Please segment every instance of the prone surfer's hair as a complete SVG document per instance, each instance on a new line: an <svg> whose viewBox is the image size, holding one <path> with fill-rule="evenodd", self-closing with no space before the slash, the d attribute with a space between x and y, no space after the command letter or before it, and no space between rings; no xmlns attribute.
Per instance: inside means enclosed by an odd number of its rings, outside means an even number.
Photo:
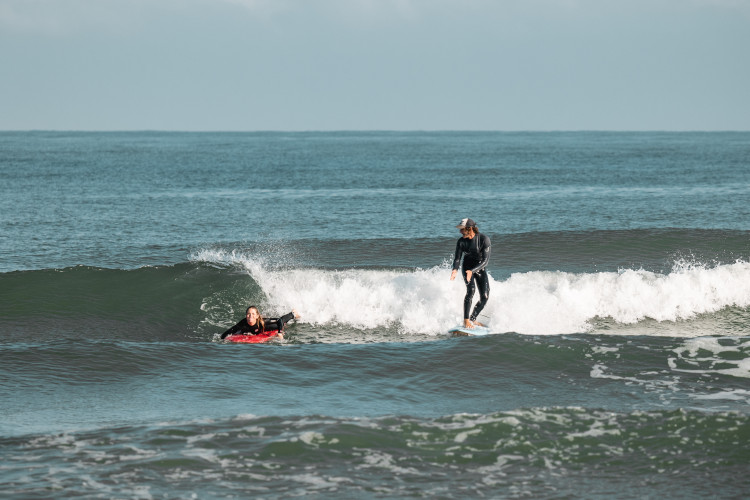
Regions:
<svg viewBox="0 0 750 500"><path fill-rule="evenodd" d="M260 324L260 333L264 333L265 327L264 319L259 310L256 306L249 306L246 311L246 317L247 315L251 309L254 309L258 315L258 321Z"/></svg>

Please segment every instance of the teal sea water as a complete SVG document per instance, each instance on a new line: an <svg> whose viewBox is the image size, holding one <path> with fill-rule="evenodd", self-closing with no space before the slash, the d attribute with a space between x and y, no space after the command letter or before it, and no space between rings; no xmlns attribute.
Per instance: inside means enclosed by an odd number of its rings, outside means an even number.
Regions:
<svg viewBox="0 0 750 500"><path fill-rule="evenodd" d="M1 132L0 149L0 497L25 498L461 498L742 498L750 493L750 139L750 133L400 133L107 133ZM461 320L464 285L448 279L459 219L470 216L492 240L490 300L481 318L495 334L451 339L445 332ZM218 338L253 303L271 317L296 309L303 317L288 326L285 340L262 345L229 345Z"/></svg>

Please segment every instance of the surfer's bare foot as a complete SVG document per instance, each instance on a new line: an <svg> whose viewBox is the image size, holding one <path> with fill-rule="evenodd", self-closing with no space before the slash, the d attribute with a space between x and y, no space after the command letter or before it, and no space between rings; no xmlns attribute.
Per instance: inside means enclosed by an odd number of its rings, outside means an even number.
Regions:
<svg viewBox="0 0 750 500"><path fill-rule="evenodd" d="M469 319L465 319L464 322L464 327L467 328L471 329L474 328L474 324Z"/></svg>
<svg viewBox="0 0 750 500"><path fill-rule="evenodd" d="M475 321L474 324L474 326L483 327L487 326L478 321Z"/></svg>

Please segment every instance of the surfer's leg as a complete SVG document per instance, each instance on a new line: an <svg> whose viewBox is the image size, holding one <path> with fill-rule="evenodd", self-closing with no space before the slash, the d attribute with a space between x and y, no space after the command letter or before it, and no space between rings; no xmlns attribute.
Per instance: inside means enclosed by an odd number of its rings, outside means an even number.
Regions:
<svg viewBox="0 0 750 500"><path fill-rule="evenodd" d="M467 289L466 294L464 300L464 320L468 320L470 316L472 301L476 286L475 285L475 279L474 275L470 281L466 281L466 274L462 272Z"/></svg>
<svg viewBox="0 0 750 500"><path fill-rule="evenodd" d="M472 281L476 280L479 286L479 301L476 305L469 319L474 323L476 319L485 306L489 298L490 287L489 286L489 277L486 271L482 270L474 274Z"/></svg>

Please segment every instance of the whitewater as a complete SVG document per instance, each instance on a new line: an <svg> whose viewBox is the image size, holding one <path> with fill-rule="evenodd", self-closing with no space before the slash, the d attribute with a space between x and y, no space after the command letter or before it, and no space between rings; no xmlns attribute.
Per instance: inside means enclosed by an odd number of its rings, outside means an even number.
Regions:
<svg viewBox="0 0 750 500"><path fill-rule="evenodd" d="M531 335L557 335L596 331L596 324L608 320L619 325L631 325L650 320L673 323L690 320L731 308L747 308L750 304L750 263L740 261L714 267L676 262L671 272L664 274L643 270L622 269L616 272L590 273L539 271L512 274L505 280L491 280L491 300L482 315L495 333L510 332ZM264 261L241 253L205 250L191 256L191 261L232 266L243 271L263 289L263 305L270 310L285 311L296 307L304 316L304 322L316 325L341 324L360 329L373 329L395 325L406 335L413 333L443 335L451 325L460 324L461 316L455 305L461 303L465 292L463 284L448 281L450 270L448 261L428 269L402 270L337 270L303 269L269 270ZM682 329L683 335L694 336L701 333ZM674 334L665 328L655 333L661 335ZM203 308L211 308L209 297Z"/></svg>

